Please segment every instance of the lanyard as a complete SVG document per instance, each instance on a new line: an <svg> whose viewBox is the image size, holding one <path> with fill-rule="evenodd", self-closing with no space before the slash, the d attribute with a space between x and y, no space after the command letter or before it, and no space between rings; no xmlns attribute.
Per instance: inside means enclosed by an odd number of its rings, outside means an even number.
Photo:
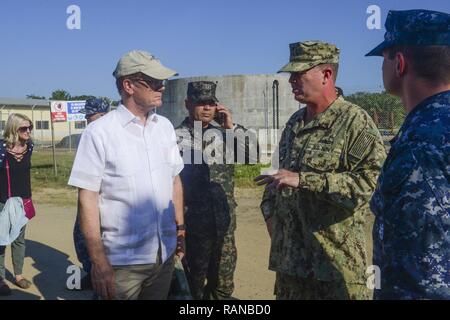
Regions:
<svg viewBox="0 0 450 320"><path fill-rule="evenodd" d="M8 198L11 198L12 194L11 196L11 186L10 175L9 164L8 160L5 159L6 163L5 165L6 167L7 178L8 190Z"/></svg>

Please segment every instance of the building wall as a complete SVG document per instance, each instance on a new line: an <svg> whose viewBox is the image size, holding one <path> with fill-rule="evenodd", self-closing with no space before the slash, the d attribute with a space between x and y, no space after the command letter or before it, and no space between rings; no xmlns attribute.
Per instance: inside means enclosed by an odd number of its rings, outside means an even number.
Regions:
<svg viewBox="0 0 450 320"><path fill-rule="evenodd" d="M165 116L171 120L175 127L187 116L185 102L188 83L192 81L212 81L217 83L216 95L220 102L229 107L233 115L233 121L256 131L260 129L273 129L276 115L273 110L274 103L273 94L273 81L278 80L279 121L279 128L282 128L291 115L299 109L299 104L293 97L287 74L268 74L266 75L246 75L182 78L168 81L163 99L164 103L162 107L157 109L157 113ZM33 138L37 143L51 144L51 128L49 107L43 106L38 106L33 109L29 106L15 106L5 105L0 107L0 121L5 121L10 113L23 113L32 119L34 127ZM70 134L77 134L82 133L83 129L76 129L74 122L54 123L55 139L56 143ZM38 129L37 121L48 121L49 129ZM273 143L277 143L277 136L275 136Z"/></svg>
<svg viewBox="0 0 450 320"><path fill-rule="evenodd" d="M34 129L32 135L33 135L33 139L36 143L51 144L52 139L51 130L50 114L49 107L37 107L32 110L32 108L28 106L4 106L0 111L0 124L5 123L10 113L20 113L29 117L33 122ZM82 133L83 129L75 129L75 122L60 122L54 124L55 142L58 142L70 134L78 134ZM48 122L48 129L38 129L38 121ZM3 134L3 130L0 130L0 133Z"/></svg>
<svg viewBox="0 0 450 320"><path fill-rule="evenodd" d="M273 80L279 81L279 126L283 127L286 122L293 113L298 110L299 104L293 97L292 90L288 80L288 76L281 74L270 74L268 75L244 75L209 77L196 77L171 80L167 84L163 99L164 103L162 107L156 111L169 118L176 127L187 115L185 104L188 83L192 81L212 81L217 83L217 88L216 95L220 102L230 108L233 115L234 122L242 125L248 128L259 129L263 128L268 129L273 128Z"/></svg>

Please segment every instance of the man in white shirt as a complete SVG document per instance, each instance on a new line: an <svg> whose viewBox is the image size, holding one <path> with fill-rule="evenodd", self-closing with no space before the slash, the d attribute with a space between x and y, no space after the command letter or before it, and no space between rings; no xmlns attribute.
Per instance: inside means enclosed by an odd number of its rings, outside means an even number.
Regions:
<svg viewBox="0 0 450 320"><path fill-rule="evenodd" d="M184 226L182 185L178 175L183 167L183 161L179 154L174 129L169 120L154 113L155 109L161 106L165 80L178 74L164 66L151 54L141 51L132 51L123 56L119 61L113 74L123 103L115 110L89 125L82 135L68 184L79 188L79 200L81 227L92 263L91 273L94 290L103 299L166 299L172 277L174 253L182 258L184 254Z"/></svg>

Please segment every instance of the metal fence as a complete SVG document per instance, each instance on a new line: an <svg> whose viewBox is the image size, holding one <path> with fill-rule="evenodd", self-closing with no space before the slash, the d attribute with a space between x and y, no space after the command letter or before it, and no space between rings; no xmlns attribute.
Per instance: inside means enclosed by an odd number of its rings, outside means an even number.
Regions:
<svg viewBox="0 0 450 320"><path fill-rule="evenodd" d="M347 100L358 105L367 111L374 121L378 128L385 142L389 141L396 135L402 124L405 118L406 114L404 107L399 98L385 93L380 93L358 92L350 95L346 97Z"/></svg>

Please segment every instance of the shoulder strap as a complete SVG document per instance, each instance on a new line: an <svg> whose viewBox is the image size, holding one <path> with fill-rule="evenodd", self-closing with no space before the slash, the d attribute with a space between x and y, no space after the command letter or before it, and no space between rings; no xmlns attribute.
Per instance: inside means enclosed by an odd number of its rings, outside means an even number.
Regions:
<svg viewBox="0 0 450 320"><path fill-rule="evenodd" d="M12 195L11 190L11 183L10 176L9 163L7 159L6 161L6 165L5 163L7 176L8 193L8 198L11 198Z"/></svg>
<svg viewBox="0 0 450 320"><path fill-rule="evenodd" d="M30 139L27 143L27 147L29 152L30 152L30 157L32 153L34 148L34 144Z"/></svg>
<svg viewBox="0 0 450 320"><path fill-rule="evenodd" d="M2 139L0 139L0 169L3 168L6 157L6 147L4 145L4 140Z"/></svg>

